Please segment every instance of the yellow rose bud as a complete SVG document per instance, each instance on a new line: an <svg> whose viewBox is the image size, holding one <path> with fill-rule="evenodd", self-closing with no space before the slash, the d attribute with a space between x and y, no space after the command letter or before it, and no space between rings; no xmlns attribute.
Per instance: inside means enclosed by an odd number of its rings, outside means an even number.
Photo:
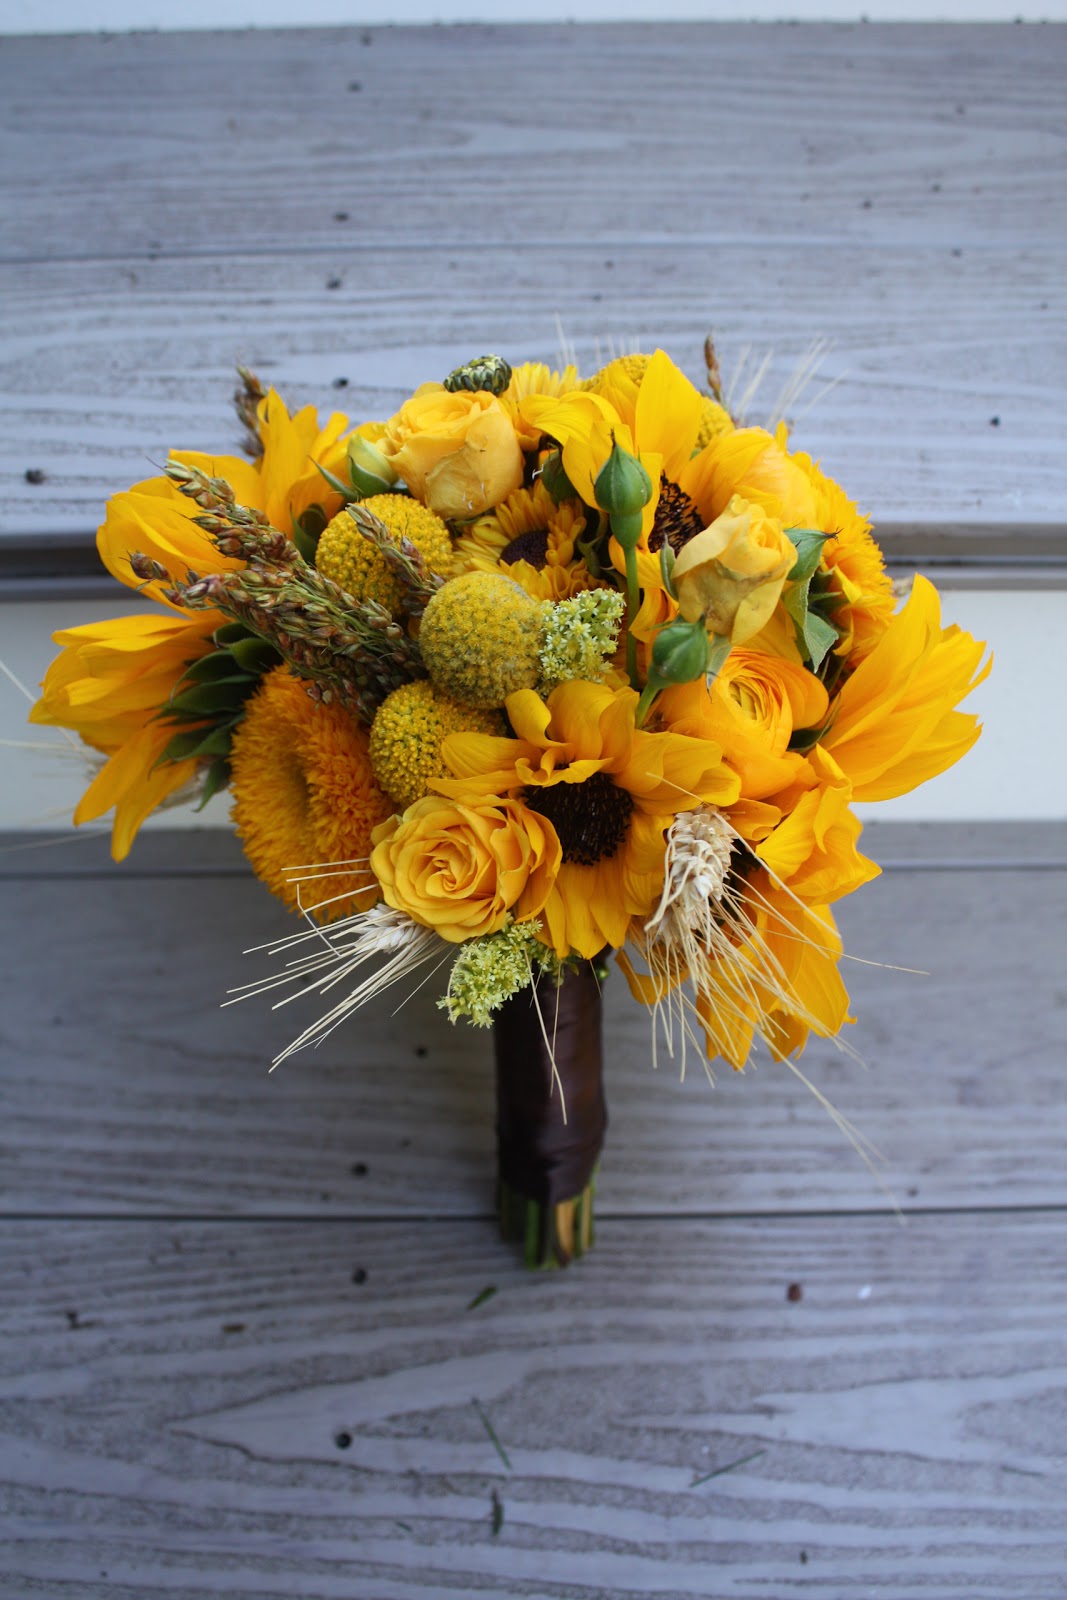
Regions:
<svg viewBox="0 0 1067 1600"><path fill-rule="evenodd" d="M389 492L397 482L398 474L375 444L365 437L357 434L352 436L348 443L349 472L353 485L363 497Z"/></svg>
<svg viewBox="0 0 1067 1600"><path fill-rule="evenodd" d="M509 914L522 921L535 916L545 905L561 864L561 845L550 822L513 799L466 803L435 795L418 800L399 818L394 817L373 830L371 864L386 903L454 944L497 932L506 925Z"/></svg>
<svg viewBox="0 0 1067 1600"><path fill-rule="evenodd" d="M684 546L671 572L681 615L689 622L703 617L708 633L729 639L733 644L743 644L765 626L775 609L787 576L796 560L796 549L779 522L761 508L734 494L724 512L712 524Z"/></svg>
<svg viewBox="0 0 1067 1600"><path fill-rule="evenodd" d="M510 416L498 399L485 391L452 393L439 384L423 384L389 422L376 447L406 483L414 496L443 518L466 519L481 515L522 485L523 456Z"/></svg>

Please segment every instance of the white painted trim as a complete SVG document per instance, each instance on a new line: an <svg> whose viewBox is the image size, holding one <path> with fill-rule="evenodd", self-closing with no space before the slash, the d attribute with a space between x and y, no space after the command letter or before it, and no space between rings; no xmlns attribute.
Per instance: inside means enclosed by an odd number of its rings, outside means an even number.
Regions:
<svg viewBox="0 0 1067 1600"><path fill-rule="evenodd" d="M38 0L0 0L0 34L152 31L370 25L658 22L680 21L797 22L803 21L868 22L1038 23L1067 21L1067 0L1045 0L1037 6L1005 0L843 0L661 0L542 0L535 6L499 0L308 0L300 6L293 0L87 0L54 0L46 7Z"/></svg>

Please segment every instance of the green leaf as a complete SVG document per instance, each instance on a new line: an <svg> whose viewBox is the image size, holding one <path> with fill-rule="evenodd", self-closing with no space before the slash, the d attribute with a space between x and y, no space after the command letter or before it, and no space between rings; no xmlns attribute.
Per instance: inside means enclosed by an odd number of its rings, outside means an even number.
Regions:
<svg viewBox="0 0 1067 1600"><path fill-rule="evenodd" d="M158 758L155 765L186 760L192 757L203 738L202 730L177 733L169 742Z"/></svg>
<svg viewBox="0 0 1067 1600"><path fill-rule="evenodd" d="M839 635L836 628L815 613L809 611L804 624L804 645L811 662L813 672L818 673L826 656L838 642Z"/></svg>
<svg viewBox="0 0 1067 1600"><path fill-rule="evenodd" d="M267 641L256 637L249 637L235 642L230 646L230 653L239 666L252 674L259 675L281 662L281 656L277 649Z"/></svg>
<svg viewBox="0 0 1067 1600"><path fill-rule="evenodd" d="M709 638L708 658L705 676L706 683L709 688L724 664L731 650L731 642L729 638L724 636L714 635Z"/></svg>
<svg viewBox="0 0 1067 1600"><path fill-rule="evenodd" d="M346 501L359 498L358 492L354 492L352 485L346 483L319 463L315 463L317 470L333 489L344 497Z"/></svg>
<svg viewBox="0 0 1067 1600"><path fill-rule="evenodd" d="M790 751L806 754L828 733L836 720L837 710L836 705L827 720L819 727L795 730L790 738L788 747Z"/></svg>
<svg viewBox="0 0 1067 1600"><path fill-rule="evenodd" d="M673 600L678 598L673 584L672 573L676 558L674 551L668 540L664 538L659 551L661 575L664 589Z"/></svg>
<svg viewBox="0 0 1067 1600"><path fill-rule="evenodd" d="M787 536L797 549L797 559L793 567L787 575L787 581L797 583L810 578L818 568L823 544L830 535L817 530L801 528L786 529Z"/></svg>
<svg viewBox="0 0 1067 1600"><path fill-rule="evenodd" d="M191 664L179 682L187 682L200 685L211 684L227 684L240 683L251 684L254 680L250 673L242 669L229 651L215 653Z"/></svg>
<svg viewBox="0 0 1067 1600"><path fill-rule="evenodd" d="M307 535L298 524L297 525L293 527L292 541L301 556L309 565L313 565L316 557L318 540Z"/></svg>
<svg viewBox="0 0 1067 1600"><path fill-rule="evenodd" d="M164 710L205 717L214 716L227 711L236 711L244 701L250 680L243 675L239 683L225 683L196 685L173 696Z"/></svg>
<svg viewBox="0 0 1067 1600"><path fill-rule="evenodd" d="M818 552L827 535L817 533L812 530L789 530L791 540L797 534L804 535L804 548L793 571L807 567L806 574L798 579L791 575L782 595L782 603L793 622L798 644L805 659L814 673L818 672L827 654L838 641L839 635L837 628L812 608L821 604L826 591L818 591L813 599L810 592L813 581L817 582Z"/></svg>
<svg viewBox="0 0 1067 1600"><path fill-rule="evenodd" d="M212 797L227 786L230 780L230 763L225 760L216 760L207 771L200 801L196 808L197 812L202 811Z"/></svg>
<svg viewBox="0 0 1067 1600"><path fill-rule="evenodd" d="M212 636L215 643L222 648L230 648L234 643L256 637L241 621L231 621L222 624L215 630Z"/></svg>
<svg viewBox="0 0 1067 1600"><path fill-rule="evenodd" d="M225 757L229 755L234 721L228 721L224 724L214 727L206 731L201 727L176 734L169 742L156 764L180 761L202 757Z"/></svg>

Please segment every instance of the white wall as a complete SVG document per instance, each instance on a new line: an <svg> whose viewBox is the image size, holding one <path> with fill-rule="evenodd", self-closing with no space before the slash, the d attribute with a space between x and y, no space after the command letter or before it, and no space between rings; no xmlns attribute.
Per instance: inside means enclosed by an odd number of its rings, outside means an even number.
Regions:
<svg viewBox="0 0 1067 1600"><path fill-rule="evenodd" d="M1067 817L1067 751L1063 739L1062 686L1067 680L1067 590L1005 592L944 590L942 615L992 643L995 655L994 672L963 707L981 715L986 727L977 745L957 767L899 800L856 808L866 820L1047 820ZM64 825L86 784L85 768L57 730L25 726L26 702L6 679L0 677L0 829ZM49 639L52 630L116 614L122 607L122 596L114 607L99 601L0 605L0 658L34 691L55 651ZM227 801L220 796L199 819L168 811L161 820L167 826L191 822L227 825Z"/></svg>
<svg viewBox="0 0 1067 1600"><path fill-rule="evenodd" d="M1067 0L925 0L535 0L516 5L509 0L47 0L0 0L0 33L50 33L165 29L164 30L369 24L653 21L688 20L779 20L1012 22L1018 18L1030 22L1067 20Z"/></svg>

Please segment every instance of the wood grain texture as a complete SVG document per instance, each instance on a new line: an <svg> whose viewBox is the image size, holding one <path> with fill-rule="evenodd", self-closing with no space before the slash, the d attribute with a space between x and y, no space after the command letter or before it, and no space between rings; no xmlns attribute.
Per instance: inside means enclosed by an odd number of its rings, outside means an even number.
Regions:
<svg viewBox="0 0 1067 1600"><path fill-rule="evenodd" d="M4 540L88 535L108 494L145 475L172 445L226 448L235 436L226 408L233 361L257 364L297 402L339 400L357 417L387 414L408 389L490 343L520 357L555 358L557 316L587 367L607 345L662 342L697 376L701 337L714 325L727 373L744 345L774 354L755 417L761 417L813 339L833 341L822 372L835 386L796 434L878 519L890 550L920 561L955 551L1063 558L1067 552L1056 469L1065 444L1059 399L1067 330L1061 271L1067 204L1059 164L1059 102L1067 29L673 26L662 28L487 28L9 40L0 72L7 85L5 299L10 308L0 459Z"/></svg>
<svg viewBox="0 0 1067 1600"><path fill-rule="evenodd" d="M7 40L3 72L9 153L4 257L31 260L267 251L408 243L422 250L484 242L696 241L711 247L739 239L910 251L932 244L1015 251L1059 245L1062 216L1047 208L1062 136L1060 100L1067 30L1055 27L655 25L353 29Z"/></svg>
<svg viewBox="0 0 1067 1600"><path fill-rule="evenodd" d="M257 883L241 877L108 879L10 881L0 886L10 936L3 965L12 1000L3 1011L3 1209L19 1212L308 1216L488 1214L493 1206L492 1082L488 1036L465 1026L449 1028L436 1010L433 981L397 1013L387 996L320 1048L267 1076L268 1061L314 1013L294 1006L273 1014L264 1001L218 1010L226 988L267 971L239 951L293 926ZM802 1069L886 1156L885 1177L902 1207L1067 1203L1063 1070L1067 1000L1062 979L1065 908L1063 871L923 870L888 873L838 909L848 952L890 966L846 965L858 1025L847 1034L869 1071L817 1040L804 1055ZM883 1207L885 1198L824 1111L786 1069L765 1064L741 1079L721 1068L713 1089L692 1057L684 1084L668 1060L652 1073L649 1013L630 1001L615 974L606 1027L610 1127L598 1202L603 1213L764 1212ZM890 970L893 965L923 969L930 977Z"/></svg>
<svg viewBox="0 0 1067 1600"><path fill-rule="evenodd" d="M72 1592L89 1600L287 1595L375 1600L486 1595L563 1600L796 1595L1055 1600L1065 1588L1067 1277L1063 1215L922 1218L901 1229L890 1219L608 1222L580 1273L524 1274L485 1224L8 1224L1 1252L4 1543L0 1592L7 1600ZM489 1285L497 1292L475 1310L469 1303Z"/></svg>
<svg viewBox="0 0 1067 1600"><path fill-rule="evenodd" d="M763 422L812 341L829 336L834 344L798 411L821 394L794 434L875 518L888 553L925 561L970 540L973 550L1067 556L1067 540L1058 491L1067 432L1058 398L1067 347L1067 302L1055 289L1062 252L970 252L958 260L945 248L915 256L840 245L831 251L762 244L660 248L497 246L430 254L382 248L370 252L184 260L32 264L0 268L13 326L0 365L0 466L6 481L0 525L6 535L87 533L99 523L108 495L146 476L173 446L235 451L238 429L229 407L236 361L251 365L296 403L341 409L356 420L390 415L417 383L443 374L482 345L559 364L558 315L585 371L594 370L612 338L625 347L662 345L700 382L702 334L715 326L727 374L747 345L774 355L752 418ZM43 469L44 483L27 484L25 470Z"/></svg>

